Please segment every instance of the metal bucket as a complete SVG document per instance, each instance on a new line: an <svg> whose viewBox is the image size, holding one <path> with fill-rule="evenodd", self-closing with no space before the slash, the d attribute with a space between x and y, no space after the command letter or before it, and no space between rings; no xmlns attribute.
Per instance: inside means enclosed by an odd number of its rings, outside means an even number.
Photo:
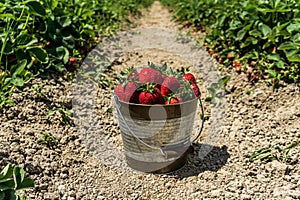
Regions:
<svg viewBox="0 0 300 200"><path fill-rule="evenodd" d="M148 105L136 104L120 101L117 96L114 96L115 105L117 109L120 128L127 162L130 167L138 171L156 173L167 173L179 169L186 163L187 157L187 151L193 142L199 137L203 127L203 118L202 121L202 126L197 138L191 141L191 137L198 101L199 100L203 117L203 107L200 98L198 98L178 104L166 105Z"/></svg>

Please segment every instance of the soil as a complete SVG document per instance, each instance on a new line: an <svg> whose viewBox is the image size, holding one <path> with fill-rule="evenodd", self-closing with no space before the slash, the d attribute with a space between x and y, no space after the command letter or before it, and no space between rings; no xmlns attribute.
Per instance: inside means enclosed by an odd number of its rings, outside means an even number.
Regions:
<svg viewBox="0 0 300 200"><path fill-rule="evenodd" d="M49 115L49 111L60 108L69 109L79 109L81 113L74 111L77 116L84 116L86 111L80 109L80 105L89 102L88 96L76 100L74 90L76 83L62 77L50 79L35 78L21 90L12 95L15 106L6 108L0 111L0 168L4 167L9 162L25 168L26 175L35 180L36 188L24 191L32 199L60 199L64 200L83 199L89 200L94 199L300 199L300 193L300 147L293 148L289 153L290 157L289 161L248 161L254 151L276 143L282 146L286 146L297 139L296 135L300 133L300 90L296 85L283 83L277 90L267 86L263 80L253 84L249 84L244 73L239 74L229 68L221 71L222 75L230 75L231 79L226 87L227 91L223 98L224 114L224 121L219 131L213 126L216 107L206 101L204 105L207 120L201 137L194 145L194 152L189 154L187 164L179 170L169 174L161 174L141 173L130 169L126 164L122 150L122 140L115 109L112 101L113 85L106 88L89 88L96 93L92 109L95 113L88 116L94 121L98 121L98 125L88 124L90 129L78 130L78 124L84 122L72 121L69 126L62 119L62 112L56 111L53 115ZM145 65L149 60L155 63L165 63L174 68L191 65L190 61L162 49L145 49L129 52L123 55L105 72L112 82L119 75L120 70L128 67ZM158 2L155 2L148 11L143 11L144 16L136 22L141 27L156 27L165 28L175 31L183 28L171 19L171 13ZM202 93L201 99L205 100L209 95L204 76L192 67L192 72L196 74ZM109 154L107 144L116 147L114 156L120 160L103 159L103 155ZM53 135L59 142L37 143L44 134ZM205 58L209 55L202 54L204 62L213 62ZM107 152L98 153L104 145ZM87 136L95 139L87 141ZM81 133L89 131L86 135Z"/></svg>

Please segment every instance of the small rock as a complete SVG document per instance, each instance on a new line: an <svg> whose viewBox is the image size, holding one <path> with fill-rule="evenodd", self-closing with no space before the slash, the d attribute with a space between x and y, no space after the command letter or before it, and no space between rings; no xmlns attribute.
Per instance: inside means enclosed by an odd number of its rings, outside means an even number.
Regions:
<svg viewBox="0 0 300 200"><path fill-rule="evenodd" d="M212 190L211 193L212 197L219 197L221 193L221 190Z"/></svg>
<svg viewBox="0 0 300 200"><path fill-rule="evenodd" d="M72 197L76 197L76 192L72 190L69 192L69 196Z"/></svg>
<svg viewBox="0 0 300 200"><path fill-rule="evenodd" d="M288 166L285 164L275 160L276 161L274 161L267 163L265 167L266 167L266 170L270 172L275 171L280 171L281 173L285 173L286 170Z"/></svg>
<svg viewBox="0 0 300 200"><path fill-rule="evenodd" d="M62 173L60 174L60 178L65 179L68 177L68 174Z"/></svg>
<svg viewBox="0 0 300 200"><path fill-rule="evenodd" d="M63 193L65 190L65 186L63 185L59 185L58 188L57 188L60 193Z"/></svg>
<svg viewBox="0 0 300 200"><path fill-rule="evenodd" d="M241 194L240 198L243 200L250 200L251 198L251 196L247 194Z"/></svg>
<svg viewBox="0 0 300 200"><path fill-rule="evenodd" d="M289 196L290 196L296 199L300 199L300 191L292 190L289 191Z"/></svg>

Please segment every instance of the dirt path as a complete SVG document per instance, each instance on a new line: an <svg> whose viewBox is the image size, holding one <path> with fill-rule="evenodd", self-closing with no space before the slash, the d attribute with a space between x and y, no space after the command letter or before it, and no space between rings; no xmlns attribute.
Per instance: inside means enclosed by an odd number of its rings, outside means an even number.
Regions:
<svg viewBox="0 0 300 200"><path fill-rule="evenodd" d="M171 20L171 14L167 8L163 7L161 3L157 1L155 1L151 7L150 6L149 11L143 11L143 15L145 15L140 19L138 20L137 24L141 27L150 27L154 26L156 27L165 28L173 30L177 30L179 26L178 24Z"/></svg>
<svg viewBox="0 0 300 200"><path fill-rule="evenodd" d="M60 107L63 101L66 108L71 108L73 95L73 84L63 79L51 80L36 79L23 90L12 96L17 105L0 113L0 167L9 162L25 167L26 172L36 183L36 188L28 191L29 199L59 199L68 200L81 199L85 200L98 199L300 199L300 165L297 160L300 156L299 147L294 149L290 152L292 163L283 163L275 161L270 163L258 161L251 163L246 160L255 150L267 146L272 142L287 143L295 139L295 135L300 133L300 97L299 88L294 85L286 85L275 91L267 87L263 81L253 86L247 85L245 90L242 86L247 83L243 78L244 74L238 75L231 73L232 78L228 85L228 89L236 83L238 88L235 93L227 94L226 118L222 131L207 155L201 158L197 155L206 144L202 139L195 147L195 153L189 156L189 160L186 166L173 174L167 175L159 175L135 173L128 171L112 169L92 153L92 144L86 145L76 127L61 125L62 120L59 113L47 117L47 111ZM95 104L95 119L99 120L107 140L121 148L121 138L119 129L112 110L111 96L113 88L107 89L98 89ZM156 63L166 62L173 67L189 64L189 62L166 51L154 49L135 51L122 56L112 70L107 72L112 79L117 76L118 69L134 65L144 64L149 60ZM180 26L171 21L171 15L168 10L156 1L142 19L138 20L138 24L144 27L155 26L176 31ZM41 132L52 134L61 142L53 148L35 142L42 136ZM50 88L33 89L34 84L50 85ZM209 128L211 122L207 121L204 134L210 136ZM206 86L202 84L203 99L207 98ZM198 74L197 78L202 82L202 74ZM105 141L98 141L100 146ZM91 133L96 126L89 129ZM221 73L229 74L230 70ZM43 98L44 93L48 98ZM206 110L210 105L206 104ZM92 136L97 138L97 134Z"/></svg>

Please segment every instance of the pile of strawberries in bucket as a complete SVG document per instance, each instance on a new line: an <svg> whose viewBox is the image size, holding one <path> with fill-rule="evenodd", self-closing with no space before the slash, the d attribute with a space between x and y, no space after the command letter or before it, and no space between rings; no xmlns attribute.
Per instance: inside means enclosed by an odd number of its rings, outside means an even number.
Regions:
<svg viewBox="0 0 300 200"><path fill-rule="evenodd" d="M119 84L116 85L114 91L118 97L120 101L138 104L177 104L183 102L188 101L200 96L200 91L197 85L196 80L193 74L188 72L189 71L183 68L179 70L174 71L165 64L158 66L154 64L149 62L147 67L143 68L138 72L136 68L132 67L126 70L121 72L121 76L118 80Z"/></svg>

